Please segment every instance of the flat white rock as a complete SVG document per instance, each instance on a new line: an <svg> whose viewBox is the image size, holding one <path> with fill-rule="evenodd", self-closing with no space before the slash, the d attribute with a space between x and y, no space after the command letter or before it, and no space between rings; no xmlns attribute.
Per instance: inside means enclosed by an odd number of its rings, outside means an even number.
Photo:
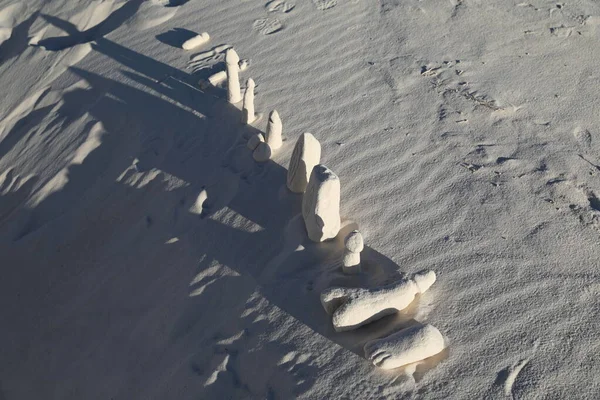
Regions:
<svg viewBox="0 0 600 400"><path fill-rule="evenodd" d="M431 325L427 324L410 327L383 338L370 341L366 343L364 347L365 357L378 367L385 369L392 369L420 361L433 356L444 350L445 346L444 338L438 329Z"/></svg>

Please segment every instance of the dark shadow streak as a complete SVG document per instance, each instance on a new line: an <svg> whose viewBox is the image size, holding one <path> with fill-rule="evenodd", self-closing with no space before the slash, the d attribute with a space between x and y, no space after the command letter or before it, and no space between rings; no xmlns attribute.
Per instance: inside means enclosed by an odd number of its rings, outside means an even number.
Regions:
<svg viewBox="0 0 600 400"><path fill-rule="evenodd" d="M173 47L180 48L184 42L191 38L196 36L196 33L186 29L182 28L175 28L163 33L156 36L159 41Z"/></svg>
<svg viewBox="0 0 600 400"><path fill-rule="evenodd" d="M13 30L10 38L0 45L0 63L4 63L20 55L29 45L29 30L39 15L39 11L35 11L31 16L16 26Z"/></svg>
<svg viewBox="0 0 600 400"><path fill-rule="evenodd" d="M50 51L59 51L77 45L93 41L105 36L118 28L136 13L144 0L128 0L125 4L118 9L112 12L106 19L94 26L84 31L79 31L75 25L67 21L62 20L56 17L44 14L41 15L47 22L66 32L68 36L48 38L39 41L36 45Z"/></svg>

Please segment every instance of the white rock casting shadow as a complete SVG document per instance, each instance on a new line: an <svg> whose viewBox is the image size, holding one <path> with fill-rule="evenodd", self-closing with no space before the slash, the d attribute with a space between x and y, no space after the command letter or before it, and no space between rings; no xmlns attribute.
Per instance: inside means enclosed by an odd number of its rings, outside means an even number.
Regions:
<svg viewBox="0 0 600 400"><path fill-rule="evenodd" d="M334 328L337 332L351 330L406 308L414 299L417 294L426 292L436 279L434 271L428 271L415 274L413 279L403 280L385 286L367 289L361 288L355 288L333 287L325 290L321 295L321 302L326 312L333 315L332 320Z"/></svg>
<svg viewBox="0 0 600 400"><path fill-rule="evenodd" d="M227 75L226 71L220 71L208 77L208 80L211 85L216 87L227 79Z"/></svg>
<svg viewBox="0 0 600 400"><path fill-rule="evenodd" d="M321 146L318 140L310 133L303 133L298 139L295 145L291 158L287 174L287 186L289 190L295 193L304 193L309 181L311 173L315 165L319 164L321 155Z"/></svg>
<svg viewBox="0 0 600 400"><path fill-rule="evenodd" d="M204 188L198 195L195 202L193 204L189 209L189 212L193 214L200 215L203 213L204 207L203 209L204 204L208 197L207 192Z"/></svg>
<svg viewBox="0 0 600 400"><path fill-rule="evenodd" d="M378 367L385 369L392 369L420 361L433 356L443 351L446 348L444 338L438 329L431 325L419 325L404 329L389 336L367 342L364 347L365 357Z"/></svg>
<svg viewBox="0 0 600 400"><path fill-rule="evenodd" d="M242 122L245 124L249 124L255 121L256 117L255 113L254 100L255 81L250 77L247 81L243 99Z"/></svg>
<svg viewBox="0 0 600 400"><path fill-rule="evenodd" d="M227 87L228 101L233 104L240 102L242 99L240 86L239 79L239 61L241 60L233 48L227 50L225 57L227 78Z"/></svg>
<svg viewBox="0 0 600 400"><path fill-rule="evenodd" d="M266 141L273 150L279 149L282 145L282 124L278 111L274 110L270 113L265 137Z"/></svg>
<svg viewBox="0 0 600 400"><path fill-rule="evenodd" d="M187 40L182 44L182 48L185 50L191 50L200 46L207 43L210 39L210 35L206 32L204 32L191 38Z"/></svg>
<svg viewBox="0 0 600 400"><path fill-rule="evenodd" d="M315 242L321 242L336 237L340 229L341 220L340 217L340 181L336 174L324 165L320 164L313 168L302 204L302 213L309 238Z"/></svg>

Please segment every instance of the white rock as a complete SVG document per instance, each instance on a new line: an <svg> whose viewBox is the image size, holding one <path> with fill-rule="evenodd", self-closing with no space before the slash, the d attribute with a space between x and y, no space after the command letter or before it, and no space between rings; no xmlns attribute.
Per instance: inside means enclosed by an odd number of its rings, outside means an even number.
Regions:
<svg viewBox="0 0 600 400"><path fill-rule="evenodd" d="M258 133L253 135L248 139L247 146L250 150L255 150L260 143L264 142L264 138L262 134Z"/></svg>
<svg viewBox="0 0 600 400"><path fill-rule="evenodd" d="M302 213L309 238L313 241L317 242L321 242L335 237L339 232L341 223L340 214L340 181L336 174L324 165L318 164L313 168L302 203Z"/></svg>
<svg viewBox="0 0 600 400"><path fill-rule="evenodd" d="M346 250L343 256L342 260L343 266L342 268L344 273L349 274L356 274L361 272L360 261L360 253L353 253Z"/></svg>
<svg viewBox="0 0 600 400"><path fill-rule="evenodd" d="M272 155L272 151L270 146L265 142L260 142L253 152L253 157L255 161L260 162L266 162L270 159Z"/></svg>
<svg viewBox="0 0 600 400"><path fill-rule="evenodd" d="M279 149L282 145L282 123L278 113L275 109L270 113L265 138L266 142L270 145L273 150Z"/></svg>
<svg viewBox="0 0 600 400"><path fill-rule="evenodd" d="M240 60L238 64L239 66L239 71L243 72L244 71L248 68L249 64L248 60L244 59L245 60Z"/></svg>
<svg viewBox="0 0 600 400"><path fill-rule="evenodd" d="M410 327L383 338L370 341L364 345L365 357L375 365L383 369L393 369L431 357L443 351L445 347L445 341L438 329L431 325L427 324Z"/></svg>
<svg viewBox="0 0 600 400"><path fill-rule="evenodd" d="M208 78L208 82L215 87L227 79L227 75L226 71L221 71L212 75Z"/></svg>
<svg viewBox="0 0 600 400"><path fill-rule="evenodd" d="M190 207L189 211L194 214L201 215L203 211L203 205L204 203L207 199L207 192L204 188L198 195L194 204Z"/></svg>
<svg viewBox="0 0 600 400"><path fill-rule="evenodd" d="M325 290L321 295L321 303L326 311L333 314L333 326L337 332L351 330L406 308L414 299L417 294L425 292L435 281L436 277L434 271L416 273L412 279L402 280L385 286L367 289L361 288L355 288L333 287Z"/></svg>
<svg viewBox="0 0 600 400"><path fill-rule="evenodd" d="M255 82L250 77L247 81L243 99L243 106L242 115L243 123L248 124L252 123L256 118L254 104L254 96Z"/></svg>
<svg viewBox="0 0 600 400"><path fill-rule="evenodd" d="M358 230L354 230L348 234L345 240L345 246L348 251L355 253L359 253L363 251L364 247L364 241L362 235Z"/></svg>
<svg viewBox="0 0 600 400"><path fill-rule="evenodd" d="M364 243L362 235L358 230L354 230L346 237L345 242L345 250L342 262L343 262L343 272L351 274L359 273L361 271L360 264L360 253L364 248Z"/></svg>
<svg viewBox="0 0 600 400"><path fill-rule="evenodd" d="M228 101L233 104L241 101L242 99L239 80L239 57L233 48L231 48L226 51L225 59L226 65L227 81L227 85Z"/></svg>
<svg viewBox="0 0 600 400"><path fill-rule="evenodd" d="M186 50L191 50L202 45L206 43L210 40L210 35L206 32L204 32L191 38L187 40L183 43L182 48Z"/></svg>
<svg viewBox="0 0 600 400"><path fill-rule="evenodd" d="M310 133L304 133L298 138L293 151L290 162L287 175L287 186L289 190L295 193L303 193L306 189L310 176L315 165L319 164L321 153L321 146L318 140Z"/></svg>

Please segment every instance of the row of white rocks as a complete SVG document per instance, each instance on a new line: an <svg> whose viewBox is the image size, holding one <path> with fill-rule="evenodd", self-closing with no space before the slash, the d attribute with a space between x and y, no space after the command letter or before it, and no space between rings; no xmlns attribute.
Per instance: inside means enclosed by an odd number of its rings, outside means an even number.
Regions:
<svg viewBox="0 0 600 400"><path fill-rule="evenodd" d="M340 205L340 179L332 170L320 163L321 155L321 144L311 133L303 133L297 140L291 158L287 174L287 187L291 192L302 194L302 214L309 238L315 242L322 242L337 237L341 228ZM433 270L416 274L410 279L404 279L389 285L369 289L337 287L328 288L321 295L321 302L326 312L332 316L333 327L338 332L351 330L407 308L416 297L429 289L437 279ZM391 369L420 361L440 353L446 346L443 336L435 326L419 324L402 330L386 337L367 342L364 347L365 357L380 368ZM243 100L242 113L242 122L249 125L257 119L254 104L255 83L251 78L247 80L243 97L239 81L240 59L234 49L226 50L227 100L234 104ZM259 133L249 138L247 145L253 152L253 158L258 162L267 162L282 145L282 124L278 111L274 110L269 114L265 135ZM344 273L355 274L361 272L360 254L364 248L364 241L360 232L355 230L346 237L342 266Z"/></svg>

